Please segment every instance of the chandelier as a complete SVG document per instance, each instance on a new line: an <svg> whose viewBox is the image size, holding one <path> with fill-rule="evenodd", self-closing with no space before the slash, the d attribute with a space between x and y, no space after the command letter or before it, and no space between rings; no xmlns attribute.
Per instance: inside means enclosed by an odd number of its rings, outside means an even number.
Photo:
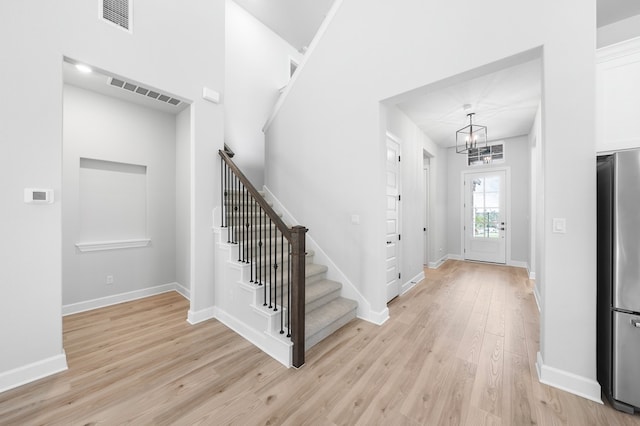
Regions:
<svg viewBox="0 0 640 426"><path fill-rule="evenodd" d="M471 150L476 150L479 148L483 148L487 146L487 127L475 124L472 123L472 118L476 113L468 113L469 123L470 124L460 129L456 132L456 153L467 154Z"/></svg>

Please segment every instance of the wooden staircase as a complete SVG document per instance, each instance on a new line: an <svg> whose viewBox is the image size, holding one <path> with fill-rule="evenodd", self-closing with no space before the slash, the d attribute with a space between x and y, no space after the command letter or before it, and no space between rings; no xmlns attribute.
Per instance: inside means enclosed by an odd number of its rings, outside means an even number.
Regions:
<svg viewBox="0 0 640 426"><path fill-rule="evenodd" d="M288 226L283 222L266 201L262 192L238 187L234 178L233 184L224 189L222 226L214 228L217 235L216 278L217 285L215 298L218 311L216 317L243 336L284 364L297 366L293 354L292 331L295 327L295 310L293 286L291 244L285 237ZM356 317L358 302L341 297L342 284L326 278L327 266L314 263L314 251L308 249L304 256L304 288L296 291L304 294L304 350L311 348Z"/></svg>

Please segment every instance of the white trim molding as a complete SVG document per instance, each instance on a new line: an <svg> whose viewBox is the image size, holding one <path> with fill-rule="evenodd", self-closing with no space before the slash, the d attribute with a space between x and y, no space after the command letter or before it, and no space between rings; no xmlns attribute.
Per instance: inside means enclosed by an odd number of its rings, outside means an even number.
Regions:
<svg viewBox="0 0 640 426"><path fill-rule="evenodd" d="M596 50L596 62L601 63L631 55L637 54L640 50L640 37L634 38L617 43L607 46L602 47Z"/></svg>
<svg viewBox="0 0 640 426"><path fill-rule="evenodd" d="M589 400L602 404L601 395L601 389L600 385L597 381L546 365L544 364L542 356L539 351L537 354L536 368L539 380L542 383L571 393Z"/></svg>
<svg viewBox="0 0 640 426"><path fill-rule="evenodd" d="M270 335L266 332L258 332L253 328L218 307L214 307L215 318L270 356L279 362L284 366L288 368L292 366L292 344L290 340L276 336Z"/></svg>
<svg viewBox="0 0 640 426"><path fill-rule="evenodd" d="M196 311L190 310L189 309L188 314L187 322L192 325L212 319L216 318L215 311L215 307L211 307Z"/></svg>
<svg viewBox="0 0 640 426"><path fill-rule="evenodd" d="M129 240L119 240L96 242L92 242L76 243L75 245L80 252L87 252L133 248L137 248L149 246L152 240L148 239L131 239Z"/></svg>
<svg viewBox="0 0 640 426"><path fill-rule="evenodd" d="M450 258L446 255L434 262L429 262L429 264L427 265L429 269L437 269L444 264L444 262Z"/></svg>
<svg viewBox="0 0 640 426"><path fill-rule="evenodd" d="M61 354L57 355L38 361L4 372L0 373L0 393L40 379L66 370L68 369L66 355L63 350Z"/></svg>
<svg viewBox="0 0 640 426"><path fill-rule="evenodd" d="M74 303L62 306L62 315L65 316L118 304L144 298L172 291L176 291L183 296L188 299L185 293L186 289L176 282L171 283L113 295L95 299Z"/></svg>
<svg viewBox="0 0 640 426"><path fill-rule="evenodd" d="M541 296L539 292L539 289L537 285L534 285L533 292L536 303L538 310L539 313L542 312L541 305Z"/></svg>
<svg viewBox="0 0 640 426"><path fill-rule="evenodd" d="M378 312L369 311L367 318L365 318L357 317L363 319L376 325L383 325L389 318L389 312L388 308L384 308L382 311Z"/></svg>
<svg viewBox="0 0 640 426"><path fill-rule="evenodd" d="M400 291L400 295L402 295L406 293L414 287L423 280L425 279L425 274L423 269L422 271L410 280L407 282L401 285Z"/></svg>

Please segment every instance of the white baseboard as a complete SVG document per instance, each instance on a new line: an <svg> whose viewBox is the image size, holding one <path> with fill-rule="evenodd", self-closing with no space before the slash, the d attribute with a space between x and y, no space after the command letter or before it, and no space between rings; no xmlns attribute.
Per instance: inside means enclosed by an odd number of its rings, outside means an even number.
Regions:
<svg viewBox="0 0 640 426"><path fill-rule="evenodd" d="M537 283L535 284L533 289L534 299L535 299L538 310L540 312L542 311L541 306L541 300L542 302L541 296L539 293L539 289Z"/></svg>
<svg viewBox="0 0 640 426"><path fill-rule="evenodd" d="M409 281L401 285L400 294L401 295L405 294L407 292L417 285L420 282L425 279L425 276L424 271L422 271L414 277Z"/></svg>
<svg viewBox="0 0 640 426"><path fill-rule="evenodd" d="M61 354L48 358L23 366L4 372L0 373L0 393L34 381L51 375L59 372L67 370L66 355L63 350Z"/></svg>
<svg viewBox="0 0 640 426"><path fill-rule="evenodd" d="M462 255L458 254L449 254L446 256L447 260L464 260Z"/></svg>
<svg viewBox="0 0 640 426"><path fill-rule="evenodd" d="M601 389L600 385L597 381L552 367L545 365L540 352L537 355L536 368L539 380L542 383L571 393L589 400L602 404L601 395Z"/></svg>
<svg viewBox="0 0 640 426"><path fill-rule="evenodd" d="M427 265L429 269L437 269L448 260L448 256L446 255L444 256L435 262L429 262L429 264Z"/></svg>
<svg viewBox="0 0 640 426"><path fill-rule="evenodd" d="M389 318L389 312L388 308L384 308L383 310L379 312L369 311L366 318L359 316L357 317L367 321L377 325L381 325L385 323Z"/></svg>
<svg viewBox="0 0 640 426"><path fill-rule="evenodd" d="M528 263L524 261L519 261L511 260L506 264L509 266L517 267L525 269L528 271L529 267Z"/></svg>
<svg viewBox="0 0 640 426"><path fill-rule="evenodd" d="M184 296L184 294L176 289L180 284L173 282L175 283L171 283L123 293L71 304L61 306L63 316L69 315L109 306L139 299L160 294L171 291L177 291Z"/></svg>
<svg viewBox="0 0 640 426"><path fill-rule="evenodd" d="M264 332L258 332L238 319L215 306L214 311L216 319L237 333L267 354L279 362L284 366L288 368L292 366L292 345L290 341L285 339L279 339Z"/></svg>
<svg viewBox="0 0 640 426"><path fill-rule="evenodd" d="M210 307L200 310L196 311L188 310L188 316L187 321L192 325L211 319L216 318L215 313L215 307Z"/></svg>
<svg viewBox="0 0 640 426"><path fill-rule="evenodd" d="M182 295L185 299L190 300L191 300L190 293L190 289L189 289L185 287L181 284L176 282L175 285L175 291Z"/></svg>
<svg viewBox="0 0 640 426"><path fill-rule="evenodd" d="M535 280L536 278L536 273L533 271L528 271L529 280L530 279Z"/></svg>

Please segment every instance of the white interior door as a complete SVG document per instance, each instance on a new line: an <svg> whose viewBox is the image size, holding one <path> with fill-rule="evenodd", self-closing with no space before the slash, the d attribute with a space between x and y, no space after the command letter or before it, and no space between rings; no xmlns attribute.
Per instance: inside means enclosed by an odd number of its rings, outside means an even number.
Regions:
<svg viewBox="0 0 640 426"><path fill-rule="evenodd" d="M423 264L428 267L429 261L429 235L430 231L429 226L429 186L429 172L428 168L424 168L424 206L424 223L423 228L424 260Z"/></svg>
<svg viewBox="0 0 640 426"><path fill-rule="evenodd" d="M498 170L466 174L464 181L464 233L465 237L464 258L468 260L472 260L496 263L506 263L506 193L505 188L506 174L505 170Z"/></svg>
<svg viewBox="0 0 640 426"><path fill-rule="evenodd" d="M387 301L388 301L399 295L400 282L399 263L399 190L400 169L399 165L400 157L400 147L398 142L392 138L388 136L387 141L386 170L386 197L387 201L386 206L386 285Z"/></svg>

